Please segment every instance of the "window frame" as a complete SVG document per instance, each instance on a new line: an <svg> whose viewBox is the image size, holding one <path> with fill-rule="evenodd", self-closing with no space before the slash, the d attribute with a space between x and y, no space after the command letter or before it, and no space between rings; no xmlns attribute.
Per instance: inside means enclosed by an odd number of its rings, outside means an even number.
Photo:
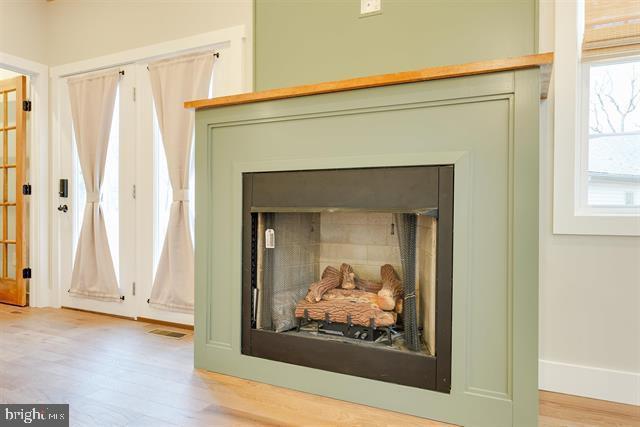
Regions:
<svg viewBox="0 0 640 427"><path fill-rule="evenodd" d="M555 2L555 61L552 87L554 103L554 157L553 234L562 234L640 236L640 215L619 209L587 207L586 200L586 182L588 145L588 120L589 66L596 63L595 59L585 63L581 62L581 45L583 28L583 2ZM622 56L609 56L598 61L611 61Z"/></svg>

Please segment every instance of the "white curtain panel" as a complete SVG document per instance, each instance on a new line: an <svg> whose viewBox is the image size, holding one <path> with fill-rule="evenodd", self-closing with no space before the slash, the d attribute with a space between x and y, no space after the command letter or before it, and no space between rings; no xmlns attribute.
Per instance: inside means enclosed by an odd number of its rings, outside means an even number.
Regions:
<svg viewBox="0 0 640 427"><path fill-rule="evenodd" d="M194 112L184 108L183 103L188 100L207 98L211 79L214 57L212 53L201 53L150 64L149 71L154 102L167 160L173 196L165 239L149 302L151 306L176 311L192 312L194 304L194 252L189 221L189 176L190 156L194 126Z"/></svg>
<svg viewBox="0 0 640 427"><path fill-rule="evenodd" d="M69 292L73 295L105 300L119 300L120 296L118 284L107 236L104 218L100 203L100 198L114 107L119 79L119 70L113 70L109 72L68 79L68 85L73 125L78 153L87 196L82 225L78 243Z"/></svg>

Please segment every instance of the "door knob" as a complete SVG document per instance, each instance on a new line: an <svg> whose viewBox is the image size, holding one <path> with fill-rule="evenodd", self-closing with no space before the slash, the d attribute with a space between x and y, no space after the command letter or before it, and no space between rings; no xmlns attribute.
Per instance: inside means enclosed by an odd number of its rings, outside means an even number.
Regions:
<svg viewBox="0 0 640 427"><path fill-rule="evenodd" d="M58 206L57 210L61 212L62 212L66 213L68 210L68 206L66 204Z"/></svg>

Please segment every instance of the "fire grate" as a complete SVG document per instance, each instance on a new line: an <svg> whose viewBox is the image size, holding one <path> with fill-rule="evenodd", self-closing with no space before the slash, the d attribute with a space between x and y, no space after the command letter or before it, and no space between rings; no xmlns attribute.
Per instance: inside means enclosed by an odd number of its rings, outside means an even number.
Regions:
<svg viewBox="0 0 640 427"><path fill-rule="evenodd" d="M174 331L161 329L154 329L147 332L149 333L172 338L179 339L183 338L187 334Z"/></svg>

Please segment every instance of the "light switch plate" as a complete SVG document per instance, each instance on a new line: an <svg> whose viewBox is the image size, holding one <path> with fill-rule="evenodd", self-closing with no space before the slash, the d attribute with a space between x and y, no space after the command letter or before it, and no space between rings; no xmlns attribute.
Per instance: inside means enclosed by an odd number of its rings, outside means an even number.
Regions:
<svg viewBox="0 0 640 427"><path fill-rule="evenodd" d="M382 4L382 0L361 0L361 4L360 15L363 16L367 16L381 13Z"/></svg>

